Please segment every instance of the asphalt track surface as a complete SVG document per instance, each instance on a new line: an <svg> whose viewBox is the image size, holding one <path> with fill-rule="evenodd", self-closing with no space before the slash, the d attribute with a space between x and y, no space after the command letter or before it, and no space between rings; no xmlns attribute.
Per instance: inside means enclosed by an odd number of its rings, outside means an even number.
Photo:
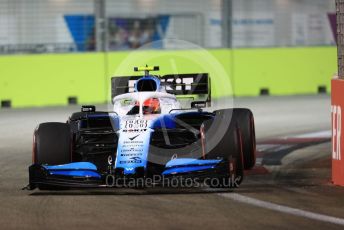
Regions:
<svg viewBox="0 0 344 230"><path fill-rule="evenodd" d="M48 121L65 121L72 112L79 110L78 106L29 109L0 109L0 229L203 229L344 229L344 189L330 184L330 143L326 140L292 148L290 143L284 143L283 149L288 149L287 154L279 155L281 164L271 164L264 165L264 161L257 166L264 170L252 171L245 179L241 187L233 191L208 189L163 189L159 188L144 190L133 189L70 191L24 191L20 190L28 183L28 173L27 168L31 162L31 142L33 130L38 123ZM330 130L330 99L327 95L317 96L235 98L235 107L250 107L255 114L257 138L259 143L295 135ZM274 158L279 150L270 149L270 153L265 155L263 145L259 144L262 159L268 160Z"/></svg>

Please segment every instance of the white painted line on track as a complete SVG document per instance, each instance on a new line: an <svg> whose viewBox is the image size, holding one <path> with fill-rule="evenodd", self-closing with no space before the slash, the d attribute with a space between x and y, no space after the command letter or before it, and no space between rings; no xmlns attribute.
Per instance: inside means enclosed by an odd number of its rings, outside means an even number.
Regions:
<svg viewBox="0 0 344 230"><path fill-rule="evenodd" d="M244 203L255 206L288 214L296 216L302 217L319 221L335 224L344 226L344 219L330 216L311 212L289 207L288 206L280 205L269 202L263 201L253 198L234 193L217 193L217 195L239 202Z"/></svg>
<svg viewBox="0 0 344 230"><path fill-rule="evenodd" d="M308 133L292 136L288 136L288 137L297 138L331 138L332 136L332 131L330 130L323 130L325 131L321 131Z"/></svg>

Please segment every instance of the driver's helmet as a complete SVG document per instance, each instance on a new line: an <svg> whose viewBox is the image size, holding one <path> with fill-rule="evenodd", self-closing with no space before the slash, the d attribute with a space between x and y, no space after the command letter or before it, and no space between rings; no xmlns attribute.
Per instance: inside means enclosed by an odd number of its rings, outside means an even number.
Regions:
<svg viewBox="0 0 344 230"><path fill-rule="evenodd" d="M149 98L143 102L143 114L157 114L161 113L160 102L158 98Z"/></svg>

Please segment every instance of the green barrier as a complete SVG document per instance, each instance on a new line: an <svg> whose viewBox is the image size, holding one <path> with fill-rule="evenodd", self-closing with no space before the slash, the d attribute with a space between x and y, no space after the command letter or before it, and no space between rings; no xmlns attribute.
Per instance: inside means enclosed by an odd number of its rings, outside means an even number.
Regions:
<svg viewBox="0 0 344 230"><path fill-rule="evenodd" d="M330 91L330 78L336 71L336 47L309 47L305 48L277 48L243 49L186 50L151 50L127 52L61 54L27 55L0 56L0 100L11 100L13 107L67 105L67 97L77 97L79 104L102 103L110 100L110 78L114 75L137 75L133 70L133 66L152 65L159 65L161 70L158 74L208 72L212 79L212 97L221 97L226 95L245 96L256 96L260 94L261 89L267 88L271 95L316 94L319 86L324 86Z"/></svg>
<svg viewBox="0 0 344 230"><path fill-rule="evenodd" d="M318 92L318 87L325 86L329 93L330 89L331 77L336 73L337 65L336 47L314 47L312 48L282 48L260 49L238 49L233 52L234 61L233 65L234 67L233 71L235 88L235 95L240 96L255 96L259 95L261 89L265 88L269 89L271 95L284 95L307 94L314 94Z"/></svg>
<svg viewBox="0 0 344 230"><path fill-rule="evenodd" d="M104 88L105 83L104 72L104 55L100 53L99 54L57 54L35 55L30 55L0 56L0 100L11 100L13 107L41 106L60 105L66 105L68 101L68 97L77 97L79 103L100 103L104 102L105 95Z"/></svg>

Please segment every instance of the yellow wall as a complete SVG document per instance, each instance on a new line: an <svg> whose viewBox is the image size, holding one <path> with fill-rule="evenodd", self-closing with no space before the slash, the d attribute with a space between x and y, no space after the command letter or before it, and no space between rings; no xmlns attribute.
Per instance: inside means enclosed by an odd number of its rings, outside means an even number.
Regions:
<svg viewBox="0 0 344 230"><path fill-rule="evenodd" d="M212 79L213 97L235 94L237 96L258 96L261 88L268 88L273 95L316 94L318 86L326 86L330 90L330 78L336 71L336 47L310 47L308 48L278 48L256 49L237 49L231 50L225 49L203 50L161 50L101 53L59 54L27 55L0 56L0 100L11 100L14 107L61 105L66 105L68 96L77 96L79 104L98 103L103 103L109 100L110 91L110 76L115 75L134 75L133 67L147 64L160 66L160 74L175 73L209 72Z"/></svg>
<svg viewBox="0 0 344 230"><path fill-rule="evenodd" d="M259 94L259 88L269 88L272 95L316 94L319 86L326 86L328 91L330 91L330 83L331 78L337 71L337 59L336 48L332 47L316 47L314 48L282 48L260 49L239 49L234 51L234 59L235 93L240 96L245 95L254 96Z"/></svg>
<svg viewBox="0 0 344 230"><path fill-rule="evenodd" d="M104 72L104 55L100 53L95 54L64 54L34 55L0 56L0 100L12 100L12 107L34 106L57 105L66 105L68 96L77 96L80 103L104 102L105 95L104 88L105 83Z"/></svg>

